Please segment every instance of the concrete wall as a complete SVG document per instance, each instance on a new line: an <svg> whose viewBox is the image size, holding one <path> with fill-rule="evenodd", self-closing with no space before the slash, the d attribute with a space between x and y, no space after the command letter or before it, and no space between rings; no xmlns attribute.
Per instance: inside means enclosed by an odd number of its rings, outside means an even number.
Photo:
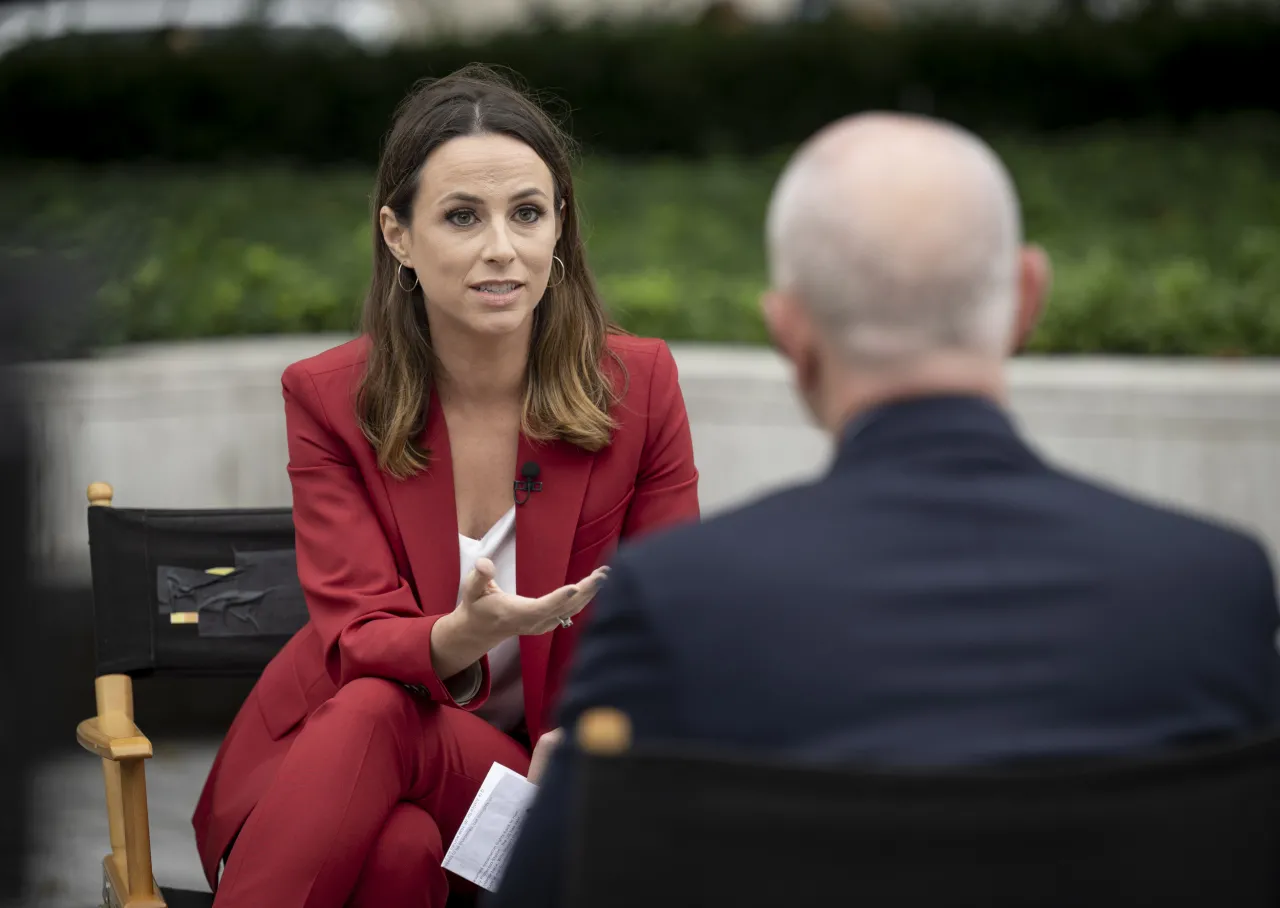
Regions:
<svg viewBox="0 0 1280 908"><path fill-rule="evenodd" d="M113 483L120 506L240 507L290 504L279 377L285 365L343 340L338 337L296 337L130 348L87 361L43 364L31 370L42 446L39 550L51 582L80 586L86 579L85 486L96 479ZM1027 358L1013 366L1014 410L1035 445L1065 465L1159 499L1184 504L1258 530L1279 554L1280 550L1280 363ZM765 349L674 346L691 419L705 511L711 513L825 468L829 443L809 425L788 385L786 368Z"/></svg>

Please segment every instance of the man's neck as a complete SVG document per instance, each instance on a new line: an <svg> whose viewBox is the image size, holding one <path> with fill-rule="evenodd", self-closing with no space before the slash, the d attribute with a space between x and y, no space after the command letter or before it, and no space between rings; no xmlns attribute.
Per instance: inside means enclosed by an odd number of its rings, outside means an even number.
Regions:
<svg viewBox="0 0 1280 908"><path fill-rule="evenodd" d="M833 434L839 433L854 419L881 406L899 401L938 396L971 396L987 399L1002 406L1008 401L1003 364L992 360L960 355L954 356L941 355L897 368L857 369L845 368L832 377L831 386L825 390L817 417L824 428Z"/></svg>

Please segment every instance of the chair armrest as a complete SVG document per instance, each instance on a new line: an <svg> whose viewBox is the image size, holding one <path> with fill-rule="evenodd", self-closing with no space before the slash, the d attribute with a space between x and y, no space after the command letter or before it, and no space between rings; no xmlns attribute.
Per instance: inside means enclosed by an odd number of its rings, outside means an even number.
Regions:
<svg viewBox="0 0 1280 908"><path fill-rule="evenodd" d="M85 720L77 726L76 735L78 743L85 749L103 758L117 762L150 758L153 754L152 743L131 722L125 730L130 733L111 735L106 733L101 727L97 716Z"/></svg>

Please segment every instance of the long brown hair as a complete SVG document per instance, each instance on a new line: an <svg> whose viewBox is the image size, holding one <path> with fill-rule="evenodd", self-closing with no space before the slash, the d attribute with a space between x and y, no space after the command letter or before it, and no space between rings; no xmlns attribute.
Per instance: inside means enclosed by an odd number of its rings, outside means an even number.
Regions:
<svg viewBox="0 0 1280 908"><path fill-rule="evenodd" d="M377 212L388 205L402 224L409 225L422 167L432 150L455 137L479 134L501 134L518 139L537 153L553 175L556 210L563 203L561 234L554 252L564 264L561 281L553 264L551 284L534 311L522 420L522 433L534 440L562 439L593 452L607 446L615 424L608 411L619 395L604 367L608 333L618 330L609 321L583 254L571 169L573 142L543 109L508 78L487 67L474 64L441 79L422 82L399 104L379 165L373 201L373 272L363 310L362 329L369 341L367 364L358 388L356 404L361 431L376 450L380 469L404 479L427 467L431 453L419 445L436 365L421 289L405 290L397 276L397 262L383 240Z"/></svg>

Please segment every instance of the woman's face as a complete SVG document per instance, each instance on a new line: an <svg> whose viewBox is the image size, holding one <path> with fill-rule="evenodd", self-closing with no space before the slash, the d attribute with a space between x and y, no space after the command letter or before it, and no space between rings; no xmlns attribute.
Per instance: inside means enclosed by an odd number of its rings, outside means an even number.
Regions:
<svg viewBox="0 0 1280 908"><path fill-rule="evenodd" d="M507 334L527 327L549 281L555 247L562 226L556 209L553 178L547 166L529 146L507 135L488 134L454 138L436 148L423 164L410 225L401 224L388 207L381 210L380 221L386 244L405 266L401 279L403 287L412 284L411 266L416 273L434 330L450 325L456 329L487 335Z"/></svg>

